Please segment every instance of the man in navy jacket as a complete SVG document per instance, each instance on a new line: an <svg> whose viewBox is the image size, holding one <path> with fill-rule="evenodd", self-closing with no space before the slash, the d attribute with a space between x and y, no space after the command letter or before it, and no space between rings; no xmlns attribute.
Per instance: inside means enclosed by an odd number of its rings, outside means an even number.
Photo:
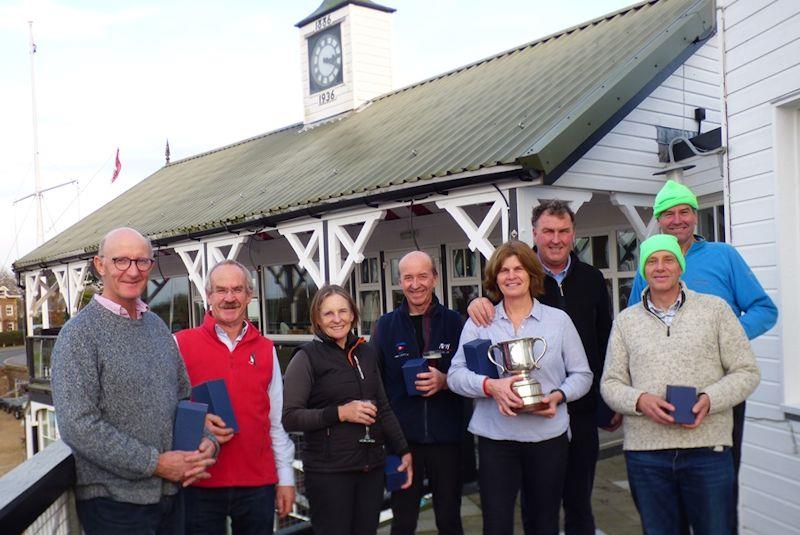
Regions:
<svg viewBox="0 0 800 535"><path fill-rule="evenodd" d="M382 316L376 323L371 340L379 355L387 396L408 441L414 464L414 479L410 488L392 493L391 504L393 512L392 535L415 533L424 480L427 476L431 487L438 533L462 535L463 531L460 516L461 490L461 443L464 432L464 399L448 390L446 379L451 359L457 349L463 322L459 314L442 306L434 295L438 274L430 255L414 250L399 261L400 284L405 298L398 308ZM433 357L428 359L428 371L417 375L416 386L424 394L416 396L408 396L401 367L408 360L424 356Z"/></svg>

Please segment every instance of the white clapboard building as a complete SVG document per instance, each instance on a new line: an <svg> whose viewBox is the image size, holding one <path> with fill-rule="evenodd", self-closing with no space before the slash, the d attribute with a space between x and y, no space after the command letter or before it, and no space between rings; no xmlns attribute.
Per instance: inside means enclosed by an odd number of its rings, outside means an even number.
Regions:
<svg viewBox="0 0 800 535"><path fill-rule="evenodd" d="M369 1L328 0L298 24L305 114L302 122L166 165L128 191L14 263L24 285L32 387L28 421L30 454L55 437L48 387L50 331L48 296L59 295L70 314L76 313L91 277L88 266L102 236L113 227L133 226L154 240L157 261L146 300L174 331L199 324L203 314L205 276L222 259L235 258L251 268L258 288L250 308L251 319L277 343L284 366L294 346L311 338L308 304L317 288L328 281L348 286L361 308L360 334L368 335L374 320L400 302L397 263L402 254L419 247L434 256L441 275L437 295L445 305L464 312L470 299L481 294L481 269L496 245L513 236L531 242L530 212L543 198L568 200L577 214L577 253L604 272L616 312L625 305L637 264L637 244L656 229L650 206L667 175L680 178L700 196L699 233L711 240L728 240L738 247L781 308L781 324L754 343L764 380L749 404L743 474L743 526L752 533L796 533L800 524L800 463L795 415L800 415L800 389L790 387L800 379L796 334L780 326L799 322L791 298L800 288L793 272L799 267L798 164L800 81L800 4L792 0L658 0L646 1L403 88L393 89L390 52L392 9Z"/></svg>

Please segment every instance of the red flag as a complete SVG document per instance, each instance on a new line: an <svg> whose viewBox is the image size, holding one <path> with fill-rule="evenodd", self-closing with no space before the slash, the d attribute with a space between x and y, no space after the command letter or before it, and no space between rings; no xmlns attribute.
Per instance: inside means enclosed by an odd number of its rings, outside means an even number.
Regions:
<svg viewBox="0 0 800 535"><path fill-rule="evenodd" d="M119 156L119 149L117 149L116 154L115 168L112 177L111 182L113 183L118 176L121 170L121 164Z"/></svg>

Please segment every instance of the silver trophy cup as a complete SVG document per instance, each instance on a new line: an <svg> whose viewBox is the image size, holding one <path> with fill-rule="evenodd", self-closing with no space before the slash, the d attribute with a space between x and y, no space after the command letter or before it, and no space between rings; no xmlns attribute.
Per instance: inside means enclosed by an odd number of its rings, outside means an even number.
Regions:
<svg viewBox="0 0 800 535"><path fill-rule="evenodd" d="M503 370L504 375L519 374L524 378L513 384L513 388L523 402L523 410L528 409L541 402L544 396L540 383L531 377L532 370L541 368L538 363L545 354L547 349L547 342L542 337L527 337L500 342L489 347L488 352L488 357L491 362ZM541 343L541 353L535 357L535 346L537 342ZM500 350L500 363L494 359L495 350Z"/></svg>

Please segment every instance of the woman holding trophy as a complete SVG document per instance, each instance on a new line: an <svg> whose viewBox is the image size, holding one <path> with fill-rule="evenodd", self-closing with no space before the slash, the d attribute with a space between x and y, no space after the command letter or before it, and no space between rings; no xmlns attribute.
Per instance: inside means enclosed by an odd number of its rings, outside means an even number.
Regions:
<svg viewBox="0 0 800 535"><path fill-rule="evenodd" d="M448 385L452 391L477 400L468 429L479 438L479 483L485 535L513 534L514 508L518 492L522 489L522 506L528 523L535 534L554 535L559 533L559 511L567 460L569 419L566 402L580 398L588 392L592 383L592 376L580 338L571 320L563 311L541 304L536 298L543 290L544 273L536 255L529 246L520 241L512 240L497 247L489 261L484 276L484 290L493 301L499 300L492 323L487 327L479 327L469 319L462 332L459 347L448 372ZM491 340L490 357L500 371L498 379L477 373L468 367L464 345L477 339Z"/></svg>
<svg viewBox="0 0 800 535"><path fill-rule="evenodd" d="M328 285L318 290L311 303L311 317L316 339L302 346L292 359L285 373L283 424L287 431L303 431L305 442L302 458L304 465L306 495L310 503L312 524L315 534L370 535L377 531L383 494L386 446L403 459L398 471L406 471L405 489L412 483L411 454L398 422L386 398L374 350L351 331L358 321L358 311L351 295L340 286Z"/></svg>

